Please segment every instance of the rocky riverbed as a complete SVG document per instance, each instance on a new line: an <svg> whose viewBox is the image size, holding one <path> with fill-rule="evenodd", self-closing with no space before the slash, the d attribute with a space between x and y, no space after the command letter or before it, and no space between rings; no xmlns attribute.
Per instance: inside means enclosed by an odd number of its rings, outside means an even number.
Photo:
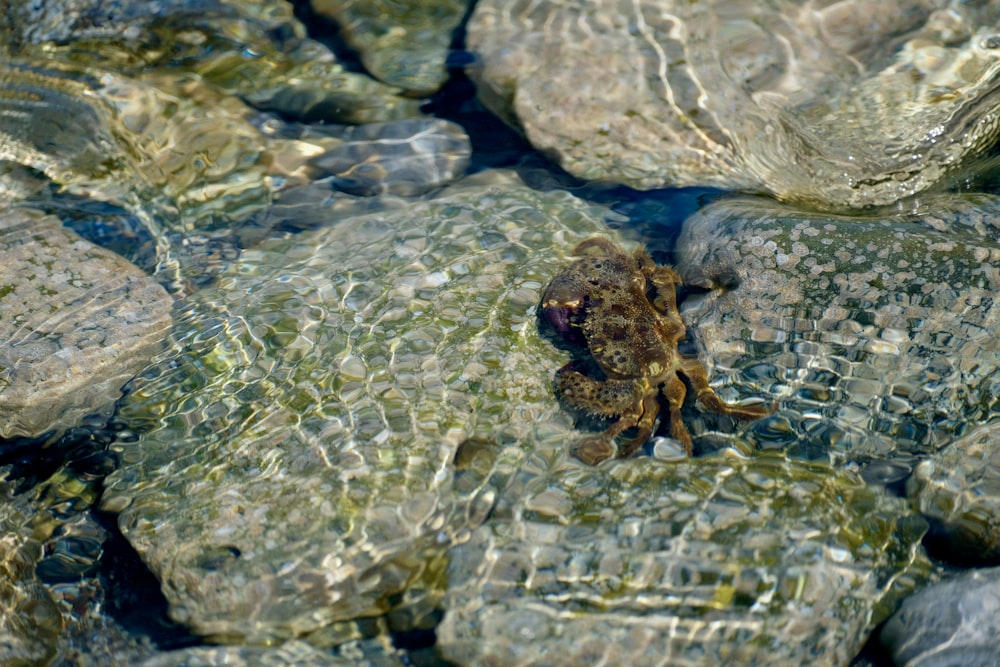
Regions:
<svg viewBox="0 0 1000 667"><path fill-rule="evenodd" d="M0 17L0 518L0 663L14 665L857 665L983 665L996 655L995 567L1000 561L997 415L1000 356L993 296L1000 287L1000 236L990 157L998 133L993 106L1000 28L995 5L901 0L862 10L857 3L615 2L378 2L174 0L157 4L13 0ZM681 411L694 440L690 458L663 423L636 456L589 466L572 455L574 444L608 426L559 399L552 378L568 362L588 362L539 315L541 297L581 240L597 235L675 267L685 282L677 295L688 332L679 354L700 359L722 400L773 402L774 413L750 422L700 410L693 392Z"/></svg>

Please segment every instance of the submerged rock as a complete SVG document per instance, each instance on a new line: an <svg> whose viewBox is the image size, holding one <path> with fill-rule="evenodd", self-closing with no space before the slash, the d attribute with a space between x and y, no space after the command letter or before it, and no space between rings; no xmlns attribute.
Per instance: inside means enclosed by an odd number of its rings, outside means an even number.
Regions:
<svg viewBox="0 0 1000 667"><path fill-rule="evenodd" d="M897 667L988 667L996 665L1000 651L1000 568L970 571L917 592L905 600L898 611L888 620L880 634L880 642L890 650Z"/></svg>
<svg viewBox="0 0 1000 667"><path fill-rule="evenodd" d="M23 502L16 501L12 495L12 484L0 480L0 528L3 536L0 540L0 663L12 667L41 667L50 663L55 655L62 619L58 608L49 593L36 577L34 572L35 564L40 555L40 544L31 537L29 526L31 514Z"/></svg>
<svg viewBox="0 0 1000 667"><path fill-rule="evenodd" d="M179 77L176 71L152 69L135 78L110 71L78 70L28 59L5 61L0 86L0 162L32 169L73 194L119 205L139 214L146 225L164 227L155 239L168 246L167 233L226 229L267 206L277 191L325 174L322 168L308 167L328 151L342 173L352 168L344 162L353 155L359 161L353 168L367 179L367 190L392 189L396 182L442 184L460 175L472 149L458 126L430 118L379 124L370 129L339 128L341 137L329 131L306 140L286 138L282 121L262 118L242 101L200 78ZM420 158L433 168L416 177L412 163ZM7 182L21 173L1 174ZM24 189L22 179L7 187Z"/></svg>
<svg viewBox="0 0 1000 667"><path fill-rule="evenodd" d="M823 465L792 462L767 454L749 460L732 454L674 462L634 459L597 468L557 467L527 482L505 511L499 511L465 543L452 549L445 617L438 631L438 645L445 658L460 665L614 664L643 665L846 665L864 643L868 632L889 612L893 586L911 586L927 577L928 563L919 554L920 525L905 518L903 501L886 497L854 477Z"/></svg>
<svg viewBox="0 0 1000 667"><path fill-rule="evenodd" d="M329 150L309 163L323 174L331 174L333 187L361 197L385 193L402 196L419 195L452 182L462 175L468 165L471 152L470 140L460 125L446 120L427 118L384 124L374 124L345 128L339 135L342 144Z"/></svg>
<svg viewBox="0 0 1000 667"><path fill-rule="evenodd" d="M339 650L337 655L314 647L305 642L293 640L277 647L255 647L251 646L229 647L198 647L162 653L142 662L136 667L402 667L409 664L400 656L377 645L373 646L362 645Z"/></svg>
<svg viewBox="0 0 1000 667"><path fill-rule="evenodd" d="M351 0L309 0L316 13L338 23L348 43L359 52L363 64L372 75L382 81L421 94L428 94L438 89L447 78L446 60L453 33L458 27L469 4L469 0L423 0L402 3L389 0L369 0L362 2Z"/></svg>
<svg viewBox="0 0 1000 667"><path fill-rule="evenodd" d="M419 101L400 96L400 90L346 70L329 49L306 37L305 27L295 18L292 4L283 0L165 0L152 5L144 1L107 3L103 0L14 0L5 4L4 16L0 20L1 49L10 50L9 54L23 59L39 53L49 67L58 62L88 71L90 66L80 67L79 63L95 64L134 79L165 73L190 79L191 73L231 95L237 95L259 107L292 115L302 120L362 123L388 121L419 116Z"/></svg>
<svg viewBox="0 0 1000 667"><path fill-rule="evenodd" d="M58 219L27 209L6 209L0 216L0 342L0 438L33 437L75 426L87 413L108 411L121 395L121 386L147 364L169 332L172 301L161 286L121 257L94 245L61 226Z"/></svg>
<svg viewBox="0 0 1000 667"><path fill-rule="evenodd" d="M995 81L1000 70L997 2L955 3L944 0L895 0L873 7L867 2L812 3L793 0L752 3L727 1L681 2L674 0L588 0L570 3L553 0L480 0L468 24L468 45L481 59L474 71L482 101L523 130L534 146L553 156L564 169L581 178L612 180L643 189L672 185L704 185L769 193L832 210L886 204L927 189L956 175L995 144L1000 128L992 111L997 102Z"/></svg>
<svg viewBox="0 0 1000 667"><path fill-rule="evenodd" d="M199 3L175 0L154 5L57 0L51 3L9 2L0 26L0 191L51 210L65 204L67 195L104 202L125 209L145 226L156 250L154 264L161 279L179 294L204 285L218 257L236 253L234 229L270 205L281 192L335 172L343 189L364 194L386 191L409 194L444 185L462 174L472 151L462 129L453 123L422 117L418 102L362 74L347 72L329 49L307 38L289 3L279 0ZM294 121L323 123L323 131L303 132ZM330 123L370 123L371 127L331 127ZM55 189L64 200L53 205Z"/></svg>
<svg viewBox="0 0 1000 667"><path fill-rule="evenodd" d="M561 453L572 428L553 397L551 383L559 352L536 334L536 308L553 266L564 260L576 242L603 229L608 210L586 204L564 192L535 193L509 175L493 173L489 181L451 187L445 195L399 209L342 219L334 227L261 244L248 252L213 286L188 297L179 309L170 349L134 384L118 415L143 433L135 444L115 444L124 463L107 479L103 508L119 513L121 531L160 580L172 617L212 640L262 642L302 635L319 644L339 641L334 622L387 613L404 629L424 627L445 586L443 552L484 519L494 493L466 476L456 490L452 462L461 443L472 439L502 444L517 461L543 441Z"/></svg>
<svg viewBox="0 0 1000 667"><path fill-rule="evenodd" d="M720 289L684 302L681 313L710 364L715 387L722 397L768 394L780 403L776 414L753 423L732 425L740 437L763 448L783 448L793 457L832 460L906 459L936 451L994 412L1000 373L997 336L1000 310L993 307L1000 280L995 264L1000 252L994 223L1000 210L1000 200L986 195L925 200L916 212L863 219L803 213L763 199L735 198L718 201L688 219L676 246L678 269L687 283Z"/></svg>
<svg viewBox="0 0 1000 667"><path fill-rule="evenodd" d="M907 485L919 511L931 521L932 527L929 546L940 559L967 565L1000 564L1000 441L998 437L999 422L992 421L974 428L953 442L944 450L921 462L916 468Z"/></svg>

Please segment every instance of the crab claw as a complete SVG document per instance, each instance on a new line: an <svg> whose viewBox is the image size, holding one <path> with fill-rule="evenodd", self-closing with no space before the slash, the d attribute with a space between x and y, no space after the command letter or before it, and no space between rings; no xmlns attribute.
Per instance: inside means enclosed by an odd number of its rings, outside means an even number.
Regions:
<svg viewBox="0 0 1000 667"><path fill-rule="evenodd" d="M579 322L583 314L584 305L588 289L575 275L566 273L555 276L544 294L541 304L541 309L544 316L557 333L571 342L583 344L584 340L579 328Z"/></svg>
<svg viewBox="0 0 1000 667"><path fill-rule="evenodd" d="M586 464L591 465L596 465L616 455L613 444L607 439L596 437L582 439L572 450L573 455Z"/></svg>
<svg viewBox="0 0 1000 667"><path fill-rule="evenodd" d="M554 302L550 302L542 305L542 311L546 319L558 334L564 336L569 336L573 335L573 319L580 308L576 305L571 305Z"/></svg>

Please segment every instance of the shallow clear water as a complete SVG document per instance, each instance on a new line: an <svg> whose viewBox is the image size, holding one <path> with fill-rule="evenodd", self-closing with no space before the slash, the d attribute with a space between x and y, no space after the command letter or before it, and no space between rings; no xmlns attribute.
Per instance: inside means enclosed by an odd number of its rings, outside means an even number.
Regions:
<svg viewBox="0 0 1000 667"><path fill-rule="evenodd" d="M234 7L182 1L172 19L115 34L115 18L81 13L68 36L42 38L20 26L5 27L9 56L0 85L4 197L58 216L66 227L151 273L171 294L173 323L163 345L115 403L67 432L6 439L0 450L17 514L4 518L47 592L24 585L40 612L38 665L57 651L57 663L195 664L470 664L544 661L547 650L584 662L671 655L697 664L769 654L792 665L803 641L828 664L889 665L885 649L864 640L906 594L935 580L951 567L929 560L920 543L927 522L902 500L914 467L994 416L998 353L991 336L996 242L990 196L932 195L853 218L830 216L706 187L641 190L571 177L485 108L465 70L481 64L455 33L445 83L435 94L406 94L374 80L353 46L368 33L336 29L297 4L314 43L281 1ZM681 457L664 418L639 457L590 469L568 455L575 440L608 426L554 396L552 376L562 364L588 355L540 326L537 304L577 243L595 233L646 246L657 264L678 264L690 281L678 292L690 331L680 350L707 363L713 387L726 401L774 400L776 414L748 424L706 413L689 397L683 418L695 435L695 459ZM420 127L434 161L395 151L421 145L399 121L416 115L454 121L472 142L469 156L452 126ZM68 25L50 17L38 24L56 34ZM357 135L385 121L386 134Z"/></svg>

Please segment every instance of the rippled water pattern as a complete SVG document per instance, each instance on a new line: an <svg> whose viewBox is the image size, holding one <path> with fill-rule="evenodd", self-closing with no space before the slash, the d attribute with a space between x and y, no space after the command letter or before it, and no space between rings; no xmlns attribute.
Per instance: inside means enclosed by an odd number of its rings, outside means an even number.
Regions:
<svg viewBox="0 0 1000 667"><path fill-rule="evenodd" d="M1000 208L988 168L996 138L997 2L863 2L608 0L234 1L9 0L0 10L0 467L0 665L534 665L538 664L912 666L923 655L968 665L991 646L989 600L1000 596L1000 575L979 567L1000 564L1000 452L996 445L1000 344L996 343ZM560 400L552 379L565 363L592 364L594 351L560 338L539 315L539 300L580 241L594 235L676 267L686 283L677 294L688 333L679 354L699 358L723 401L773 401L774 414L746 422L702 410L692 391L682 411L695 445L689 458L663 423L636 456L591 467L571 456L575 445L610 423ZM968 603L969 580L982 589L979 604ZM572 317L592 315L588 294Z"/></svg>

